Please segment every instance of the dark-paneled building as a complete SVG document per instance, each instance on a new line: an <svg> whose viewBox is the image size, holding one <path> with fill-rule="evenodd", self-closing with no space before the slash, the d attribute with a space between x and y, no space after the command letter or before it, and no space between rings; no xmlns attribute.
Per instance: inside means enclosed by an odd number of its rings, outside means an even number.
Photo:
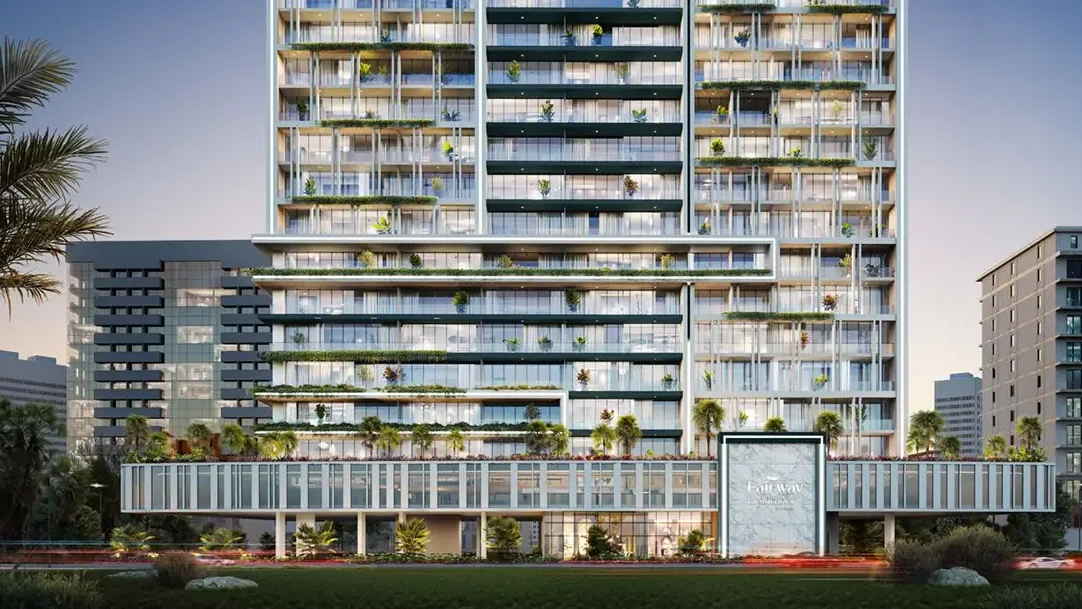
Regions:
<svg viewBox="0 0 1082 609"><path fill-rule="evenodd" d="M258 352L271 342L270 328L261 324L258 315L268 310L272 299L257 288L241 269L268 266L268 257L246 240L223 241L125 241L81 243L68 246L69 282L69 368L67 428L69 448L94 439L102 441L123 437L126 417L136 413L147 417L153 427L181 437L192 422L203 422L216 429L230 419L246 425L270 416L269 408L256 406L250 395L251 386L271 381L270 365L262 361Z"/></svg>

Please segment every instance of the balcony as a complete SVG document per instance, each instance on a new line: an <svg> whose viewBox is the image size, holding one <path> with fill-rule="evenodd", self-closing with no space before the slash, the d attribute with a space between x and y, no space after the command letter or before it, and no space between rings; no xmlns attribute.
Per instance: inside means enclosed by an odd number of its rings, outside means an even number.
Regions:
<svg viewBox="0 0 1082 609"><path fill-rule="evenodd" d="M507 33L497 30L487 51L487 57L494 61L506 61L523 58L533 61L679 61L683 51L678 28L615 28L614 32L596 36L591 34L591 25L577 26L569 24L567 31L527 34Z"/></svg>
<svg viewBox="0 0 1082 609"><path fill-rule="evenodd" d="M531 111L489 113L487 135L491 137L520 135L557 137L676 136L681 134L683 127L679 113L676 108L653 111L646 107L635 106L633 102L624 102L620 110L614 111L610 108L556 112L550 109L550 114L546 115L539 110ZM645 106L655 102L640 102Z"/></svg>
<svg viewBox="0 0 1082 609"><path fill-rule="evenodd" d="M279 9L326 10L332 10L336 7L345 10L370 10L376 7L377 0L277 0ZM378 0L380 7L384 10L402 10L411 11L416 9L427 10L444 10L453 8L464 10L472 10L476 7L474 0Z"/></svg>
<svg viewBox="0 0 1082 609"><path fill-rule="evenodd" d="M275 343L270 346L269 351L417 351L421 352L437 350L446 351L448 363L475 362L481 356L486 362L505 361L614 361L659 363L666 362L675 363L680 361L683 349L679 343L640 340L608 343L590 341L580 344L572 338L560 339L556 337L543 344L536 339L530 340L521 337L497 342L459 341L438 344L426 341L415 342L370 342L366 343L346 342L295 342ZM635 390L652 390L660 387L651 386L637 386ZM455 357L468 354L475 357Z"/></svg>

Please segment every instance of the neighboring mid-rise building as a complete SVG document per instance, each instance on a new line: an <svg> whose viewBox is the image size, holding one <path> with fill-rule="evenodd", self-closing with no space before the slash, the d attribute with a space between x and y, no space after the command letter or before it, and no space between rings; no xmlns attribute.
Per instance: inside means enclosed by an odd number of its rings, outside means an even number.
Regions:
<svg viewBox="0 0 1082 609"><path fill-rule="evenodd" d="M968 373L954 373L946 380L935 381L934 410L943 417L945 424L941 436L953 436L959 439L961 444L961 455L967 457L978 457L982 452L981 389L981 378Z"/></svg>
<svg viewBox="0 0 1082 609"><path fill-rule="evenodd" d="M1042 445L1056 464L1058 477L1072 497L1077 497L1082 484L1082 246L1082 226L1059 226L1048 231L999 264L980 276L982 320L982 412L984 436L1001 435L1013 446L1018 446L1017 422L1021 417L1038 416L1043 424Z"/></svg>
<svg viewBox="0 0 1082 609"><path fill-rule="evenodd" d="M270 380L270 369L258 352L270 342L270 332L256 315L269 307L270 297L260 292L242 270L268 264L266 256L247 241L176 241L88 242L69 245L69 349L67 434L70 447L91 439L114 440L123 437L126 416L135 414L147 417L152 426L181 437L190 423L200 421L219 429L223 421L234 420L247 424L270 418L269 408L255 407L250 395L253 385Z"/></svg>
<svg viewBox="0 0 1082 609"><path fill-rule="evenodd" d="M0 350L0 399L6 399L17 406L29 403L45 404L53 407L59 422L64 424L66 416L65 387L66 367L58 364L54 357L32 356L22 360L16 352ZM48 447L52 454L66 454L66 439L61 434L48 437Z"/></svg>

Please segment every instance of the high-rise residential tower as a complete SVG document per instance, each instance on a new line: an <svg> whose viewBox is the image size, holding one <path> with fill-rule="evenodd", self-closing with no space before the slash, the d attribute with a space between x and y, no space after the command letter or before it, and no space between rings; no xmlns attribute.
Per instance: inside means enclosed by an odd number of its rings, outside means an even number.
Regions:
<svg viewBox="0 0 1082 609"><path fill-rule="evenodd" d="M273 258L273 268L256 271L255 282L272 294L273 372L275 385L342 385L367 391L274 392L259 396L282 422L319 420L355 422L376 414L385 422L487 425L467 440L466 453L496 455L526 449L519 431L528 403L540 419L569 427L571 453L586 452L602 415L635 415L644 435L631 452L664 454L708 451L694 423L697 402L716 399L724 410L722 428L752 430L779 416L789 430L810 430L819 411L838 412L846 428L839 452L875 455L897 454L904 436L905 195L902 117L903 3L781 0L759 4L659 0L282 0L267 13L271 98L267 231L253 240ZM313 437L301 450L352 452L349 441ZM392 391L402 385L454 388L420 397Z"/></svg>
<svg viewBox="0 0 1082 609"><path fill-rule="evenodd" d="M1000 435L1012 446L1019 446L1018 421L1023 417L1038 417L1042 425L1041 444L1056 465L1057 477L1072 498L1077 498L1082 487L1082 246L1082 226L1057 226L1046 232L980 276L982 321L982 411L984 436Z"/></svg>
<svg viewBox="0 0 1082 609"><path fill-rule="evenodd" d="M953 373L948 379L935 381L934 396L934 410L942 416L945 423L940 435L957 437L961 444L961 457L976 457L982 454L981 390L981 378L968 373Z"/></svg>

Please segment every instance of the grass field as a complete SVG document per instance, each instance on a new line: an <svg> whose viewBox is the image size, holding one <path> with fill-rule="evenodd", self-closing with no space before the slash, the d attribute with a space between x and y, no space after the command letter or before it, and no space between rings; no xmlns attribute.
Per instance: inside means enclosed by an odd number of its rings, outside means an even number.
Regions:
<svg viewBox="0 0 1082 609"><path fill-rule="evenodd" d="M863 609L981 608L989 589L955 589L896 585L873 581L867 576L847 576L843 573L817 574L796 572L753 573L715 569L571 568L347 568L301 568L225 569L215 573L253 579L261 587L246 591L199 591L165 590L148 581L107 579L101 581L108 609L244 609L345 608L414 609L630 609L640 607L704 609L813 609L818 608ZM1009 585L1043 585L1055 578L1039 577L1034 581Z"/></svg>

